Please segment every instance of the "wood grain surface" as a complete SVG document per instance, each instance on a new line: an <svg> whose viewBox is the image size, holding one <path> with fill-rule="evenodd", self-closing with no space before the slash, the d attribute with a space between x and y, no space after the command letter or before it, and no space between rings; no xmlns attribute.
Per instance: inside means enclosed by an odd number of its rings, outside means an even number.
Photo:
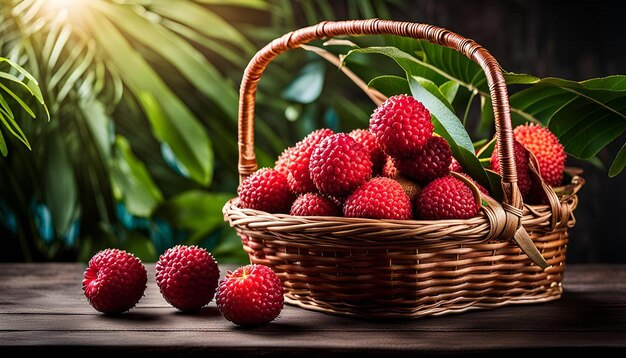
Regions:
<svg viewBox="0 0 626 358"><path fill-rule="evenodd" d="M594 354L626 352L626 265L568 265L564 286L566 291L563 299L551 303L500 308L495 310L403 321L374 322L322 314L286 306L278 320L264 327L253 329L241 329L222 318L213 303L197 314L182 314L167 304L160 294L154 280L154 265L148 265L149 281L145 296L135 309L126 314L114 317L99 314L89 305L82 292L81 282L84 266L80 264L0 264L0 356L7 357L28 351L90 353L122 352L134 355L202 355L208 353L236 353L246 355L326 355L330 353L357 353L368 356L392 352L395 356L452 354L459 353L484 356L499 355L513 350L550 352L587 351Z"/></svg>

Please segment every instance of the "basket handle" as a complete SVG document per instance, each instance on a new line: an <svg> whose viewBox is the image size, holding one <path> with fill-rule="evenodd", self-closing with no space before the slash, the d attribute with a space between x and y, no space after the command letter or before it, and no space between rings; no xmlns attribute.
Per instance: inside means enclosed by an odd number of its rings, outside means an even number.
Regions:
<svg viewBox="0 0 626 358"><path fill-rule="evenodd" d="M274 40L255 54L244 71L240 91L238 125L239 169L240 181L258 169L254 151L254 125L255 101L257 85L267 65L280 54L290 49L296 48L313 40L344 35L360 35L377 34L396 35L418 39L423 39L457 50L480 65L486 75L494 112L499 161L501 166L503 194L503 207L507 213L508 228L503 236L512 238L520 224L523 204L521 194L517 186L517 178L513 150L513 137L507 88L501 68L495 58L485 49L475 42L443 28L426 24L375 19L332 22L326 21L288 33Z"/></svg>

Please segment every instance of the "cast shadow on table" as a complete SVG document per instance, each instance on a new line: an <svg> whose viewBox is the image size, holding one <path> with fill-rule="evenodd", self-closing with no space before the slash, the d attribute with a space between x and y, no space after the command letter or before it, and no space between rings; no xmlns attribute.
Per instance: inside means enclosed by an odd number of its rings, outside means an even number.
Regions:
<svg viewBox="0 0 626 358"><path fill-rule="evenodd" d="M173 311L173 314L182 316L199 317L218 317L222 314L218 311L217 307L211 306L206 306L197 311L185 312L177 310Z"/></svg>
<svg viewBox="0 0 626 358"><path fill-rule="evenodd" d="M269 337L276 337L276 332L280 332L280 335L284 337L291 337L301 335L306 335L307 331L310 327L302 324L298 324L282 322L280 320L280 315L277 320L261 326L251 327L234 326L232 329L240 333L249 333L255 336L261 336L265 335Z"/></svg>
<svg viewBox="0 0 626 358"><path fill-rule="evenodd" d="M111 321L126 322L130 323L137 322L148 322L160 320L163 316L161 314L155 313L150 312L150 313L138 310L131 311L119 314L98 314L96 319Z"/></svg>

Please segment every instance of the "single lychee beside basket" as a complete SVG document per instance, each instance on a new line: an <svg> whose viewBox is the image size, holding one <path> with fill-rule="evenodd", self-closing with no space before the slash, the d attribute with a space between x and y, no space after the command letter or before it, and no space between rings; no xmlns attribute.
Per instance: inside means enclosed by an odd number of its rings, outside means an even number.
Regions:
<svg viewBox="0 0 626 358"><path fill-rule="evenodd" d="M548 199L546 205L524 205L518 188L508 94L501 68L489 52L473 41L442 28L424 24L371 19L322 23L289 33L271 42L255 55L245 70L240 90L239 111L239 174L242 181L257 169L254 151L254 129L255 97L257 85L267 65L279 54L314 40L348 35L355 36L374 34L395 35L425 40L454 49L479 64L486 74L495 118L497 147L501 169L503 198L501 203L483 195L484 204L479 215L469 219L425 220L389 220L320 216L294 216L238 207L239 198L231 199L223 208L224 217L238 233L251 262L270 266L283 282L286 302L308 309L329 313L369 318L408 318L498 307L508 305L551 301L561 297L568 231L575 223L573 212L577 205L577 193L585 180L572 174L570 184L554 189L544 183L543 188ZM541 179L536 170L531 157L531 167L536 178Z"/></svg>

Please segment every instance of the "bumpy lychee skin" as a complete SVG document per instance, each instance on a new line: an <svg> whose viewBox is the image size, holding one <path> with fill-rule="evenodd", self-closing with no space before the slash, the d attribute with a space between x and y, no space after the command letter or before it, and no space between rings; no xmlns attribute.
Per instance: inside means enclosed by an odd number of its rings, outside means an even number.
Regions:
<svg viewBox="0 0 626 358"><path fill-rule="evenodd" d="M449 169L450 172L463 173L464 173L464 169L463 168L457 160L453 157L450 164Z"/></svg>
<svg viewBox="0 0 626 358"><path fill-rule="evenodd" d="M366 182L372 175L372 164L369 153L365 147L348 135L343 133L339 133L326 138L316 147L311 156L309 167L312 179L317 189L324 194L337 197L345 197L362 184Z"/></svg>
<svg viewBox="0 0 626 358"><path fill-rule="evenodd" d="M178 245L169 249L161 256L156 264L156 280L161 293L168 303L182 311L195 311L205 306L213 299L218 283L220 273L217 263L210 253L204 249L194 246Z"/></svg>
<svg viewBox="0 0 626 358"><path fill-rule="evenodd" d="M291 154L295 147L290 147L285 149L277 159L275 163L274 169L287 177L288 175L288 169L289 159Z"/></svg>
<svg viewBox="0 0 626 358"><path fill-rule="evenodd" d="M404 220L412 218L412 205L409 198L400 184L396 181L392 179L384 177L376 177L367 182L354 191L346 200L344 207L344 217L354 217L378 219L394 219Z"/></svg>
<svg viewBox="0 0 626 358"><path fill-rule="evenodd" d="M143 295L147 281L147 272L140 260L131 254L119 249L107 249L99 252L90 259L89 264L84 274L83 287L84 293L91 305L98 311L109 314L121 313L133 308Z"/></svg>
<svg viewBox="0 0 626 358"><path fill-rule="evenodd" d="M449 173L449 168L452 158L450 147L445 138L434 136L428 140L426 144L414 157L394 159L394 163L400 174L414 180L423 185L435 179L443 176Z"/></svg>
<svg viewBox="0 0 626 358"><path fill-rule="evenodd" d="M457 173L463 176L469 180L478 188L481 193L488 196L490 195L487 189L480 184L467 174L465 173Z"/></svg>
<svg viewBox="0 0 626 358"><path fill-rule="evenodd" d="M399 174L399 172L395 165L392 157L388 156L387 155L386 160L381 173L381 176L386 177L393 179L397 178Z"/></svg>
<svg viewBox="0 0 626 358"><path fill-rule="evenodd" d="M283 308L284 292L281 281L268 266L252 264L239 268L232 272L228 272L224 280L220 282L216 298L216 302L219 310L226 319L238 325L245 326L255 326L269 323L277 317Z"/></svg>
<svg viewBox="0 0 626 358"><path fill-rule="evenodd" d="M517 184L522 196L527 196L531 189L531 175L529 169L529 156L528 152L524 146L516 140L514 140L514 155L517 174ZM490 162L491 169L501 175L501 169L498 156L498 145L496 145L492 154Z"/></svg>
<svg viewBox="0 0 626 358"><path fill-rule="evenodd" d="M424 188L417 200L416 205L416 210L419 218L428 220L451 219L466 219L471 218L477 215L481 206L477 204L472 190L464 183L460 180L449 175L433 181Z"/></svg>
<svg viewBox="0 0 626 358"><path fill-rule="evenodd" d="M431 121L430 113L423 105L423 104L412 97L407 95L397 95L389 98L374 111L371 117L369 129L376 137L378 143L385 153L395 158L411 157L417 153L426 143L432 135L434 126Z"/></svg>
<svg viewBox="0 0 626 358"><path fill-rule="evenodd" d="M238 188L239 202L239 207L260 210L272 213L288 213L295 197L290 191L286 176L273 169L264 168L257 171L245 179Z"/></svg>
<svg viewBox="0 0 626 358"><path fill-rule="evenodd" d="M299 196L294 202L289 215L300 216L341 216L341 209L333 200L320 194L314 193L307 193Z"/></svg>
<svg viewBox="0 0 626 358"><path fill-rule="evenodd" d="M309 164L311 155L316 147L322 140L334 134L333 130L327 129L319 129L307 135L304 139L297 143L295 147L290 154L288 168L288 181L290 189L295 193L303 193L316 191L316 188L311 178L309 170Z"/></svg>
<svg viewBox="0 0 626 358"><path fill-rule="evenodd" d="M558 186L562 184L566 158L566 154L563 145L560 144L556 136L548 129L535 124L528 124L516 127L514 130L515 139L521 143L525 148L533 153L537 159L541 176L546 183L551 186Z"/></svg>
<svg viewBox="0 0 626 358"><path fill-rule="evenodd" d="M363 129L356 129L349 133L349 135L366 148L370 155L370 159L373 165L373 175L380 174L383 167L386 161L386 155L379 146L377 142L376 138L369 130Z"/></svg>

